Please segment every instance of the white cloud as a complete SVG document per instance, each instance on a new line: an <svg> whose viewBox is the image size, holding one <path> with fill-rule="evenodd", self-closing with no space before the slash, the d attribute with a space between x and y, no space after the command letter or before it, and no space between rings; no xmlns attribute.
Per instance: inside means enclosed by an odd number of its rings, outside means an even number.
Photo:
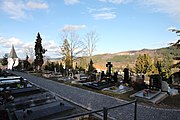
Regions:
<svg viewBox="0 0 180 120"><path fill-rule="evenodd" d="M78 0L64 0L65 4L67 5L71 5L81 2Z"/></svg>
<svg viewBox="0 0 180 120"><path fill-rule="evenodd" d="M47 9L48 7L49 6L45 3L41 3L29 1L27 4L28 7L34 9Z"/></svg>
<svg viewBox="0 0 180 120"><path fill-rule="evenodd" d="M58 46L57 44L58 43L56 43L52 40L48 40L50 41L45 41L43 45L46 50L47 48L49 52L49 49L51 51L55 51L60 48Z"/></svg>
<svg viewBox="0 0 180 120"><path fill-rule="evenodd" d="M180 6L179 8L180 4L180 1L178 0L139 0L139 2L147 7L147 6L150 7L153 11L154 12L159 12L166 13L176 18L180 19Z"/></svg>
<svg viewBox="0 0 180 120"><path fill-rule="evenodd" d="M21 54L23 52L24 48L23 46L24 46L23 40L22 42L20 39L13 37L10 38L0 37L0 47L2 51L1 51L3 55L6 53L10 53L10 51L13 44L15 47L16 53L17 51L18 56L23 56L18 54Z"/></svg>
<svg viewBox="0 0 180 120"><path fill-rule="evenodd" d="M52 58L55 57L59 57L60 56L59 52L60 48L59 46L61 46L56 43L54 42L56 41L50 40L47 41L44 41L43 44L43 48L47 50L45 54L45 56L48 56Z"/></svg>
<svg viewBox="0 0 180 120"><path fill-rule="evenodd" d="M119 4L126 3L131 1L133 0L99 0L99 1L108 3Z"/></svg>
<svg viewBox="0 0 180 120"><path fill-rule="evenodd" d="M177 28L173 26L172 26L167 29L170 31L175 30Z"/></svg>
<svg viewBox="0 0 180 120"><path fill-rule="evenodd" d="M34 48L35 43L33 42L31 43L25 43L21 46L24 48Z"/></svg>
<svg viewBox="0 0 180 120"><path fill-rule="evenodd" d="M116 18L116 14L113 12L109 13L102 13L94 14L93 17L97 20L102 19L109 20L107 19L112 19Z"/></svg>
<svg viewBox="0 0 180 120"><path fill-rule="evenodd" d="M86 25L65 25L62 29L62 31L75 31L81 29L86 28Z"/></svg>
<svg viewBox="0 0 180 120"><path fill-rule="evenodd" d="M89 8L88 9L89 13L93 16L93 18L97 20L104 19L104 20L113 19L117 17L116 12L114 12L115 8L105 7L99 9Z"/></svg>
<svg viewBox="0 0 180 120"><path fill-rule="evenodd" d="M7 12L10 16L10 18L14 19L25 18L27 16L25 12L26 7L24 3L21 1L6 0L4 1L3 2L1 6L3 7L1 7L3 11Z"/></svg>
<svg viewBox="0 0 180 120"><path fill-rule="evenodd" d="M13 44L14 45L19 47L23 45L23 43L20 39L13 37L6 39L8 38L5 38L1 37L0 40L1 47L2 46L6 48L10 48Z"/></svg>
<svg viewBox="0 0 180 120"><path fill-rule="evenodd" d="M98 12L110 12L114 10L115 10L115 8L107 7L103 7L98 9L92 8L87 8L89 13Z"/></svg>
<svg viewBox="0 0 180 120"><path fill-rule="evenodd" d="M15 37L7 38L0 36L0 51L1 49L0 53L2 53L1 55L4 55L6 53L10 53L10 51L13 44L17 53L18 57L22 58L25 57L27 51L25 51L29 48L32 48L30 49L34 50L34 45L35 45L34 41L30 42L31 43L26 43L22 41L22 40ZM59 47L57 43L56 43L52 40L46 40L41 42L43 42L43 48L47 49L47 52L45 54L46 56L57 57L59 49ZM1 57L3 56L0 56Z"/></svg>
<svg viewBox="0 0 180 120"><path fill-rule="evenodd" d="M44 40L43 42L42 40L43 48L47 50L45 54L44 53L45 56L56 57L59 55L59 51L58 53L59 49L59 45L56 43L54 42L56 41L50 40ZM30 52L29 49L32 50L33 50L34 53L34 49L35 43L33 42L29 43L25 43L20 47L21 46L17 47L16 47L18 51L17 51L22 57L22 53L24 57L25 56L25 52Z"/></svg>
<svg viewBox="0 0 180 120"><path fill-rule="evenodd" d="M18 20L24 19L29 17L27 16L31 16L28 13L29 10L30 12L30 9L47 9L48 7L49 6L45 3L39 2L34 2L30 1L26 3L25 1L19 0L4 0L1 4L1 9L10 15L10 18Z"/></svg>

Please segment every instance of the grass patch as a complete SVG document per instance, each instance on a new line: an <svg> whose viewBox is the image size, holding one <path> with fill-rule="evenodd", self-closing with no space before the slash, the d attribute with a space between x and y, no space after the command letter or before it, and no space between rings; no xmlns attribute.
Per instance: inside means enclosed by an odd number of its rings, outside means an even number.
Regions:
<svg viewBox="0 0 180 120"><path fill-rule="evenodd" d="M168 108L180 108L180 95L175 95L173 96L169 96L164 100L159 104L165 106Z"/></svg>
<svg viewBox="0 0 180 120"><path fill-rule="evenodd" d="M42 74L43 73L37 73L33 72L29 74L39 77L43 77Z"/></svg>

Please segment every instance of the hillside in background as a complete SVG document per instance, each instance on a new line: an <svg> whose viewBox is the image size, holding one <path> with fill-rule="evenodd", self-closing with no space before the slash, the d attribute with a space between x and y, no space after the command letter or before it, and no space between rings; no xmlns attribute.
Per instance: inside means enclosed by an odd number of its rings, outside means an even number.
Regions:
<svg viewBox="0 0 180 120"><path fill-rule="evenodd" d="M113 63L114 69L124 68L128 65L129 66L134 66L134 65L139 54L149 54L153 59L156 55L156 57L161 58L165 55L169 55L172 56L172 54L178 55L176 54L180 53L180 49L177 49L173 47L165 47L167 48L151 49L145 49L139 50L127 51L121 52L110 54L106 54L94 55L92 59L93 59L94 65L96 68L105 69L106 69L106 64L108 61Z"/></svg>

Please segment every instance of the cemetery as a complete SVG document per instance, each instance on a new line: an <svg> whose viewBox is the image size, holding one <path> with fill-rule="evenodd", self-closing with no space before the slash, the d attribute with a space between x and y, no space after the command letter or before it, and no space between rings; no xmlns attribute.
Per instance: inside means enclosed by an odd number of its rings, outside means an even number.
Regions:
<svg viewBox="0 0 180 120"><path fill-rule="evenodd" d="M94 64L91 58L87 68L87 69L78 68L77 62L75 68L73 65L73 61L66 61L62 64L56 63L58 64L50 63L49 65L43 66L43 59L37 58L31 70L29 70L24 66L25 62L28 66L28 60L24 61L26 62L19 61L13 45L8 59L7 69L0 70L0 114L0 119L13 120L46 119L52 119L61 118L79 113L86 112L90 110L83 107L78 104L71 101L71 94L68 94L69 99L67 100L61 97L56 94L38 86L29 80L17 75L13 74L13 71L20 71L29 74L33 73L38 75L37 81L42 78L47 78L48 82L53 80L53 84L59 82L64 84L59 84L59 85L72 86L68 88L70 89L74 86L88 90L99 93L119 98L121 99L119 96L126 96L123 99L128 100L138 100L139 103L150 103L158 105L159 104L168 98L172 96L179 96L180 88L180 72L176 70L176 72L167 71L163 71L161 63L157 60L158 61L153 61L156 72L155 74L153 70L147 70L153 66L149 66L148 67L149 63L145 64L148 60L148 55L138 55L136 63L133 69L128 66L121 69L121 73L120 70L115 70L114 67L113 62L108 61L103 65L107 68L99 71L92 65ZM98 120L100 119L96 114L92 114L93 119ZM46 50L42 48L42 53L46 53ZM140 58L139 60L145 59L146 60L138 62L138 57ZM89 94L97 95L96 93L92 93L89 91L88 95ZM66 89L64 89L60 92L66 93ZM95 104L90 102L91 103L87 105L91 108L91 104ZM142 66L146 68L139 70ZM54 91L55 90L59 89L53 87ZM82 100L78 101L78 103L84 101ZM38 38L40 35L38 32ZM35 49L38 49L37 45ZM23 63L20 66L19 63ZM74 91L69 92L73 93ZM41 55L38 57L42 57ZM46 86L52 85L52 84Z"/></svg>
<svg viewBox="0 0 180 120"><path fill-rule="evenodd" d="M45 73L44 75L54 76L52 77L57 78L56 81L62 80L67 83L71 85L72 84L76 84L82 86L80 85L96 90L100 90L105 92L109 92L117 94L122 94L131 92L132 94L129 95L130 98L135 98L146 101L154 103L159 103L169 96L178 95L179 93L179 72L173 74L169 77L168 81L164 81L161 75L159 74L153 74L148 77L148 81L145 82L145 77L142 73L142 75L132 75L131 71L127 68L126 67L123 71L123 78L118 78L118 72L116 72L112 73L112 68L113 66L111 62L107 62L106 67L107 68L106 73L103 71L100 72L92 71L92 74L88 76L87 74L83 73L76 74L76 76L74 77L64 77L60 74L59 74L55 77L54 77L56 74L51 72L49 73Z"/></svg>
<svg viewBox="0 0 180 120"><path fill-rule="evenodd" d="M3 70L3 74L1 71L0 84L0 113L4 113L0 115L0 119L5 120L30 120L39 119L52 119L64 117L70 115L76 114L80 112L84 112L88 110L77 107L78 106L62 99L56 95L50 92L39 87L25 79L22 78L22 77L11 74L7 75L9 73L4 71Z"/></svg>
<svg viewBox="0 0 180 120"><path fill-rule="evenodd" d="M129 95L130 98L135 98L149 102L156 103L156 104L161 102L162 101L170 95L171 96L179 94L178 86L179 84L179 74L178 72L173 74L169 77L168 81L164 81L160 74L153 74L148 77L148 81L145 82L144 74L140 75L132 76L132 75L131 71L127 68L126 67L123 71L123 78L119 79L118 77L118 73L116 72L112 73L112 68L113 66L111 62L107 62L106 66L107 68L106 73L103 71L100 72L92 71L92 73L89 77L87 74L83 73L76 74L76 77L70 79L62 76L57 79L64 79L64 82L67 82L71 84L77 84L81 86L81 85L95 90L101 90L105 92L109 92L117 94L122 94L131 92L132 94ZM168 82L171 81L171 83Z"/></svg>

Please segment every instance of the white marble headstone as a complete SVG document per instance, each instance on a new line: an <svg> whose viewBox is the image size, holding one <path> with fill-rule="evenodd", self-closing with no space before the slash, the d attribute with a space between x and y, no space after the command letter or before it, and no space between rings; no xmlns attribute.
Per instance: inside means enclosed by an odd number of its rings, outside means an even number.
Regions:
<svg viewBox="0 0 180 120"><path fill-rule="evenodd" d="M169 84L165 81L162 81L162 83L161 87L162 91L168 91Z"/></svg>

